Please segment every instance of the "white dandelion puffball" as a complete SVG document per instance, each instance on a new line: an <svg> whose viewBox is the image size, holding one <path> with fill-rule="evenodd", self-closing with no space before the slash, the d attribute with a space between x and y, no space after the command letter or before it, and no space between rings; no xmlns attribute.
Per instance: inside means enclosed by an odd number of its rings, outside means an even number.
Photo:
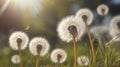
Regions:
<svg viewBox="0 0 120 67"><path fill-rule="evenodd" d="M97 9L97 13L102 16L103 16L107 15L109 11L109 7L107 5L103 4L102 4L98 6Z"/></svg>
<svg viewBox="0 0 120 67"><path fill-rule="evenodd" d="M64 63L67 58L67 54L66 53L63 49L58 48L54 50L53 50L51 54L51 60L55 63Z"/></svg>
<svg viewBox="0 0 120 67"><path fill-rule="evenodd" d="M46 55L48 52L50 48L49 42L44 38L40 37L36 37L34 38L30 41L29 48L30 52L34 55L38 55L37 49L38 50L37 46L40 46L41 48L39 55L42 56Z"/></svg>
<svg viewBox="0 0 120 67"><path fill-rule="evenodd" d="M64 41L69 42L72 40L73 40L73 36L68 29L69 29L70 26L74 26L76 29L77 35L76 36L76 40L80 40L80 39L82 36L84 32L85 28L85 25L86 24L77 22L73 16L69 16L67 17L66 17L63 19L62 20L58 25L57 31L58 33L58 35L60 38L61 39ZM75 31L74 30L74 32L75 32Z"/></svg>
<svg viewBox="0 0 120 67"><path fill-rule="evenodd" d="M89 64L89 58L86 56L82 56L78 57L77 61L80 66L88 66Z"/></svg>
<svg viewBox="0 0 120 67"><path fill-rule="evenodd" d="M78 18L76 19L80 21L78 22L84 22L85 23L84 19L86 19L86 23L89 25L92 23L93 19L93 14L91 10L87 8L82 8L84 9L81 9L77 12L75 17Z"/></svg>
<svg viewBox="0 0 120 67"><path fill-rule="evenodd" d="M118 37L113 41L120 41L120 15L113 17L110 24L110 33L112 37Z"/></svg>
<svg viewBox="0 0 120 67"><path fill-rule="evenodd" d="M15 64L19 64L20 62L20 60L19 55L13 55L11 58L11 62Z"/></svg>
<svg viewBox="0 0 120 67"><path fill-rule="evenodd" d="M18 50L18 45L17 40L20 39L21 39L21 43L20 46L21 50L24 50L26 48L29 41L29 39L26 33L25 33L21 31L15 31L17 32L13 32L10 36L9 41L9 43L12 49L17 50Z"/></svg>

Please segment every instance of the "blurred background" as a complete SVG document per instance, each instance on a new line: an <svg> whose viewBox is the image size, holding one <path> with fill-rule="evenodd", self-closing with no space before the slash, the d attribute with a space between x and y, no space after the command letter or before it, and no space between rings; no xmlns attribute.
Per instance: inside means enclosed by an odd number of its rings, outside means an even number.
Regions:
<svg viewBox="0 0 120 67"><path fill-rule="evenodd" d="M63 18L70 15L75 15L75 14L79 9L84 8L88 8L92 10L94 14L94 18L93 23L91 27L93 26L102 25L109 25L110 21L111 18L116 15L120 14L120 0L0 0L0 67L9 67L4 65L11 65L10 59L13 54L17 53L17 50L16 52L10 48L8 41L10 34L15 31L23 31L27 33L30 39L33 37L40 36L45 37L50 42L51 46L51 50L57 47L61 47L66 48L72 47L72 43L66 43L60 40L60 39L57 34L56 29L59 21ZM110 10L108 16L107 14L107 18L103 20L103 18L97 14L96 9L98 5L103 4L104 4L108 5L109 9ZM31 56L31 53L26 50L26 53L24 52L25 55L30 54ZM31 61L27 62L30 63L30 62ZM71 46L68 45L70 44ZM15 66L10 66L13 67ZM80 50L82 50L81 48ZM87 51L86 49L85 51Z"/></svg>

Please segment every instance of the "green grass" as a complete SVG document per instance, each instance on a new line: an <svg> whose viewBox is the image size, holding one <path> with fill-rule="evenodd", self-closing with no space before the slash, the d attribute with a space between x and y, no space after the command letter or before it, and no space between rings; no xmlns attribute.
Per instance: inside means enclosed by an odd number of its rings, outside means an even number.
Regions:
<svg viewBox="0 0 120 67"><path fill-rule="evenodd" d="M88 43L84 43L80 42L77 43L77 55L78 57L82 55L85 55L89 57L90 58L90 62L89 66L85 66L88 67L120 67L120 54L119 45L115 45L117 44L115 43L108 44L110 45L108 47L104 49L103 44L102 44L100 39L98 37L97 41L98 39L98 47L96 47L96 63L94 66L92 62L93 62L92 59L91 51ZM5 49L3 52L3 48L4 50L6 47L1 47L0 50L0 67L19 67L19 63L18 65L11 63L11 56L18 53L17 52L17 51L12 50L9 46L7 47L6 51L8 53L5 53ZM60 65L59 66L60 67L73 67L73 47L72 43L66 44L64 46L64 43L60 43L60 45L56 47L59 47L63 49L67 52L67 57L68 55L66 62ZM22 51L23 63L23 67L35 67L35 56L34 56L29 52L28 47L26 50ZM42 67L58 67L58 66L58 65L52 62L51 63L50 56L50 52L54 49L51 49L51 50L47 55L43 57L39 57L39 66ZM79 64L78 67L80 67Z"/></svg>

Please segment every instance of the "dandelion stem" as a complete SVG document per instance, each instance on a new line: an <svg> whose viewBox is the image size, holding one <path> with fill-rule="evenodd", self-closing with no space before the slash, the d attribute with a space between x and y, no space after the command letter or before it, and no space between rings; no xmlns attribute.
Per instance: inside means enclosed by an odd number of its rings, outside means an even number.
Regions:
<svg viewBox="0 0 120 67"><path fill-rule="evenodd" d="M60 62L59 64L58 62L56 67L61 67Z"/></svg>
<svg viewBox="0 0 120 67"><path fill-rule="evenodd" d="M36 67L38 67L38 65L39 55L36 55Z"/></svg>
<svg viewBox="0 0 120 67"><path fill-rule="evenodd" d="M22 67L22 61L21 50L19 46L18 48L19 55L20 61L20 67Z"/></svg>
<svg viewBox="0 0 120 67"><path fill-rule="evenodd" d="M76 43L75 36L73 36L73 40L74 48L74 67L77 67L77 54L76 47Z"/></svg>
<svg viewBox="0 0 120 67"><path fill-rule="evenodd" d="M22 67L22 58L21 51L21 47L22 39L20 38L19 37L16 41L18 46L18 50L20 61L20 67Z"/></svg>
<svg viewBox="0 0 120 67"><path fill-rule="evenodd" d="M89 38L90 44L92 51L92 56L94 64L95 64L96 59L95 61L95 55L93 43L92 38L90 34L89 28L87 24L88 23L85 23L87 32Z"/></svg>

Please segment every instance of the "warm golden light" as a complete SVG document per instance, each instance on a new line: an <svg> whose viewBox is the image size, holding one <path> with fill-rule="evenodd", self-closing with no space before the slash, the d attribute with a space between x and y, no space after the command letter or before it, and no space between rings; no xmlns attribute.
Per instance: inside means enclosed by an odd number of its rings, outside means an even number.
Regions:
<svg viewBox="0 0 120 67"><path fill-rule="evenodd" d="M17 9L19 8L21 11L28 10L29 8L29 10L32 15L33 16L34 16L39 13L39 11L41 7L40 1L38 0L11 0L12 6L14 6L16 10Z"/></svg>

